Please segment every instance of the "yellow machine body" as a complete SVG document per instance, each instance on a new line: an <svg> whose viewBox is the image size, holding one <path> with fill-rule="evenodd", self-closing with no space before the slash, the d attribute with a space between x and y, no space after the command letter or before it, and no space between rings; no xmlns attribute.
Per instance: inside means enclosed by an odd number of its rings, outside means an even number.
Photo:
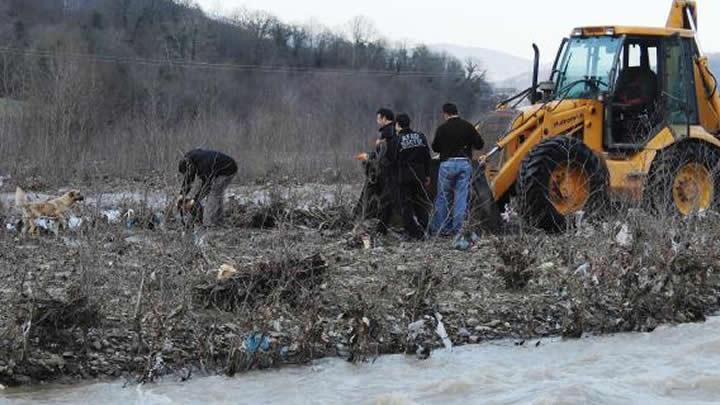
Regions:
<svg viewBox="0 0 720 405"><path fill-rule="evenodd" d="M720 142L716 136L720 131L720 97L716 79L710 71L707 58L701 55L699 49L695 49L688 61L679 65L689 70L694 81L696 116L693 122L659 125L633 148L620 151L612 147L612 141L608 136L608 127L616 124L612 121L620 119L611 115L608 111L611 95L600 92L592 97L575 98L569 97L556 97L540 101L522 109L512 123L507 133L499 139L491 157L487 155L486 176L496 200L500 201L514 191L523 163L530 152L543 141L558 136L577 137L600 158L607 168L609 179L608 193L615 199L628 199L638 201L643 197L646 179L657 156L665 150L681 142L697 142L720 151ZM694 1L674 0L666 26L662 28L651 28L620 26L583 27L574 29L572 38L632 38L641 42L646 39L660 41L672 38L694 40L696 34L697 8ZM506 105L500 105L498 109L508 109Z"/></svg>

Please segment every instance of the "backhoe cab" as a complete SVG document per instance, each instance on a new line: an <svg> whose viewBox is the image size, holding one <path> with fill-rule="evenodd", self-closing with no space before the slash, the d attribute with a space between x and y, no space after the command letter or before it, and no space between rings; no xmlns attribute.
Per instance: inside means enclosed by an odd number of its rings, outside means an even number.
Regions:
<svg viewBox="0 0 720 405"><path fill-rule="evenodd" d="M715 76L709 71L707 58L702 55L696 37L697 8L694 1L674 0L665 28L610 26L576 28L560 47L548 82L537 81L537 47L533 87L498 105L501 110L513 109L525 96L531 101L531 106L519 108L520 112L489 154L485 156L485 176L481 176L479 183L487 182L495 203L501 208L513 196L520 198L521 215L530 223L551 232L564 229L570 217L577 212L595 213L612 201L632 201L673 214L687 215L715 207L720 193L717 168L720 157L720 97ZM478 200L477 205L493 202Z"/></svg>

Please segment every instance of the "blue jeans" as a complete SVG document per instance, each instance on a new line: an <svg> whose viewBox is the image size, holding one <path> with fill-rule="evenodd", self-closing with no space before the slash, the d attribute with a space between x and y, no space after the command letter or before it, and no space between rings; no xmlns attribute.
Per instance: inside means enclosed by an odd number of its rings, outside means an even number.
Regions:
<svg viewBox="0 0 720 405"><path fill-rule="evenodd" d="M441 163L438 176L437 196L434 204L435 208L431 229L433 234L457 234L461 232L467 209L470 186L473 170L470 160L449 160ZM449 216L449 202L451 193L454 196L452 217Z"/></svg>

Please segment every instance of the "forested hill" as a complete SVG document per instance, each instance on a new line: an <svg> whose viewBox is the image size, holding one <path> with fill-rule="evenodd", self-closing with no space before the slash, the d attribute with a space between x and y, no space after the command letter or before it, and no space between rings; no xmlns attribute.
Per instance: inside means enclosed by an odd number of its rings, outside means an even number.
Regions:
<svg viewBox="0 0 720 405"><path fill-rule="evenodd" d="M360 17L349 20L346 32L337 33L321 26L302 26L287 24L266 13L258 11L240 11L231 17L211 18L189 2L164 0L6 0L0 4L0 40L9 47L37 49L52 51L68 51L113 56L248 65L308 67L319 69L341 68L377 71L439 73L464 76L467 72L463 63L444 54L432 52L424 45L411 49L389 46L387 40L379 36L370 21Z"/></svg>
<svg viewBox="0 0 720 405"><path fill-rule="evenodd" d="M188 2L163 0L6 0L0 3L0 98L19 100L43 111L15 125L3 125L0 158L11 156L15 165L26 167L25 157L33 153L32 164L36 164L38 153L51 155L55 148L70 149L78 168L60 168L82 174L90 161L98 170L122 174L170 164L180 149L200 145L222 147L237 155L247 155L248 172L263 173L271 167L287 167L294 172L319 169L328 162L303 160L310 153L329 153L339 166L355 150L364 145L373 130L375 110L381 105L411 113L417 126L427 132L437 124L439 106L446 101L456 101L466 115L475 116L493 104L491 89L477 67L420 46L408 49L381 37L366 18L353 18L342 33L319 26L288 24L263 12L245 10L229 17L211 17Z"/></svg>

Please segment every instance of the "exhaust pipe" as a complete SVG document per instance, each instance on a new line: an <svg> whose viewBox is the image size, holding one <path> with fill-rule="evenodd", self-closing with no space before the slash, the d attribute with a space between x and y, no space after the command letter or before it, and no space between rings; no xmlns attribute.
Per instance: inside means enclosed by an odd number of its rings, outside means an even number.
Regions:
<svg viewBox="0 0 720 405"><path fill-rule="evenodd" d="M534 52L534 59L532 83L531 91L530 96L530 100L531 104L537 103L540 99L540 98L537 92L538 85L539 67L539 49L537 45L533 43L532 45Z"/></svg>

